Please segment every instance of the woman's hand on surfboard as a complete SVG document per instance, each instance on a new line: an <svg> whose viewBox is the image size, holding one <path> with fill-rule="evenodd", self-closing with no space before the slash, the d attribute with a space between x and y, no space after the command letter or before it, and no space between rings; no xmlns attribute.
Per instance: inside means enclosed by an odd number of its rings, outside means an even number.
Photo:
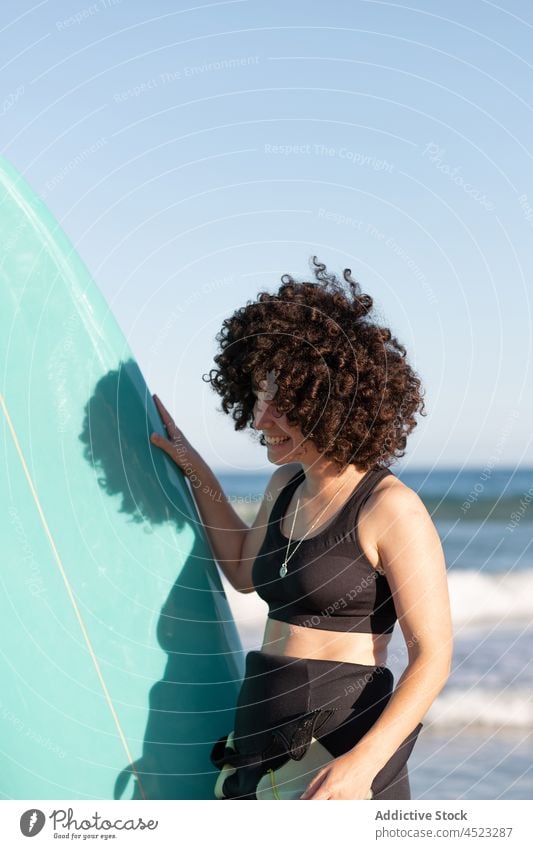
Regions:
<svg viewBox="0 0 533 849"><path fill-rule="evenodd" d="M193 448L175 422L157 395L153 394L153 398L157 408L168 437L167 439L163 436L154 432L150 435L150 441L155 445L165 451L174 462L185 472L186 468L189 472L195 469L199 458L198 452Z"/></svg>

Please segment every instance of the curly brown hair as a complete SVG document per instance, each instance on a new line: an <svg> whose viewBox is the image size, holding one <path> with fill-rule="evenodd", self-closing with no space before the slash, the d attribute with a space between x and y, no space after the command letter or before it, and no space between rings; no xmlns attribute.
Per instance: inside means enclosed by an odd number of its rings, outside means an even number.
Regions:
<svg viewBox="0 0 533 849"><path fill-rule="evenodd" d="M214 358L217 368L202 376L222 398L222 410L232 415L237 431L253 425L254 389L270 373L276 372L276 407L280 414L286 413L288 422L299 427L304 437L311 439L317 450L342 467L353 464L362 469L390 466L396 458L404 456L407 437L416 426L415 413L425 415L422 382L406 360L406 351L389 330L372 319L373 300L352 277L350 268L344 270L343 277L349 289L314 256L312 260L316 282L298 282L289 274L281 275L282 284L274 295L262 290L254 302L249 301L225 320L216 338L221 350ZM262 433L259 442L266 445Z"/></svg>

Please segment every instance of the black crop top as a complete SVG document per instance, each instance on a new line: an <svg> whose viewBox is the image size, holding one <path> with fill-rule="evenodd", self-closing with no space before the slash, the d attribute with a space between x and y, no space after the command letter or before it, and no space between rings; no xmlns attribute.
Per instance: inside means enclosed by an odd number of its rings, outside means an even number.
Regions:
<svg viewBox="0 0 533 849"><path fill-rule="evenodd" d="M265 538L252 567L252 579L255 589L269 607L269 618L297 625L334 631L370 633L392 633L397 616L387 578L372 566L359 545L356 528L359 511L379 481L392 472L385 468L367 470L348 500L330 524L313 536L305 538L293 555L298 540L292 540L289 550L288 573L280 578L279 571L287 550L288 538L281 533L280 524L296 488L306 477L303 469L296 473L281 491L272 508Z"/></svg>

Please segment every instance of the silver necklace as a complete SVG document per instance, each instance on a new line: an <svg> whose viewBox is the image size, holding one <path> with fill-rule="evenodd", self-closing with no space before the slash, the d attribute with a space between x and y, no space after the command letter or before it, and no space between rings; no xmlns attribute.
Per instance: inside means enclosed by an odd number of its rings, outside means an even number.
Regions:
<svg viewBox="0 0 533 849"><path fill-rule="evenodd" d="M300 545L315 526L319 519L331 504L342 488L342 486L333 496L326 506L321 512L308 530L298 542L298 544L289 556L288 554L292 538L293 531L298 510L299 498L297 500L296 509L293 517L293 521L284 560L281 567L280 566L279 574L282 578L286 576L288 571L287 564L290 559L295 553ZM356 486L356 490L358 488L361 481L360 480Z"/></svg>

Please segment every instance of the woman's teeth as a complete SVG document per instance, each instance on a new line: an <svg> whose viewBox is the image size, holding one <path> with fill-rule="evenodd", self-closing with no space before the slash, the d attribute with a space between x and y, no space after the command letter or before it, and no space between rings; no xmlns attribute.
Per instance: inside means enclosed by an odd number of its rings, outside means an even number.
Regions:
<svg viewBox="0 0 533 849"><path fill-rule="evenodd" d="M277 438L269 437L265 436L265 438L267 445L277 445L285 442L289 440L291 438L289 437L275 437Z"/></svg>

